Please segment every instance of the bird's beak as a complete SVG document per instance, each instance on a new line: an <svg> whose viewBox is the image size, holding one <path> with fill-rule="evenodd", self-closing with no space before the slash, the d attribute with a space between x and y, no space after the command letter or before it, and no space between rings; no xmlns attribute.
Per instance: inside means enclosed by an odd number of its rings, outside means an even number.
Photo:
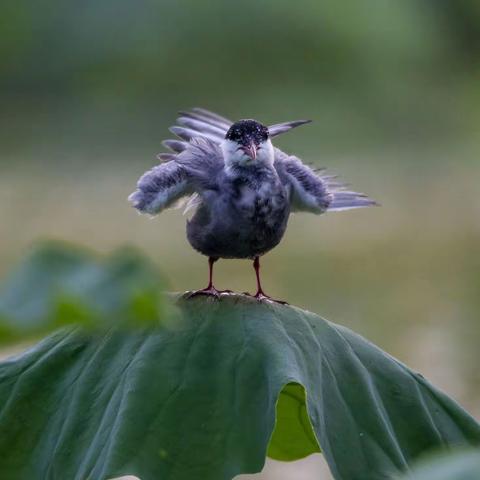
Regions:
<svg viewBox="0 0 480 480"><path fill-rule="evenodd" d="M257 152L257 148L256 146L252 141L249 145L245 146L242 147L242 149L246 155L250 157L253 161L254 160L256 159Z"/></svg>

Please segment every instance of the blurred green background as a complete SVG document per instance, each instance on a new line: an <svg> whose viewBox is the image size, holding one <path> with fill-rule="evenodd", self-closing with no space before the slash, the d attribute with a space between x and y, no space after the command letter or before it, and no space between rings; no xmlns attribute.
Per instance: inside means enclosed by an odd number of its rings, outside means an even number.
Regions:
<svg viewBox="0 0 480 480"><path fill-rule="evenodd" d="M32 2L7 0L0 8L0 274L4 275L36 240L48 238L64 239L106 252L124 244L135 245L149 254L177 290L200 288L206 283L207 261L191 249L184 236L185 218L180 211L170 211L153 220L137 215L126 201L138 177L157 162L155 157L178 110L200 105L234 119L252 117L269 124L304 117L315 122L280 138L276 145L318 166L325 166L382 203L382 208L333 214L321 217L305 214L294 215L283 243L263 260L264 285L269 293L353 328L431 379L475 414L480 416L480 378L478 346L480 342L480 3L474 0L290 1L211 1L117 0L66 2L55 0ZM216 264L217 286L242 291L254 288L254 276L249 262L226 261Z"/></svg>

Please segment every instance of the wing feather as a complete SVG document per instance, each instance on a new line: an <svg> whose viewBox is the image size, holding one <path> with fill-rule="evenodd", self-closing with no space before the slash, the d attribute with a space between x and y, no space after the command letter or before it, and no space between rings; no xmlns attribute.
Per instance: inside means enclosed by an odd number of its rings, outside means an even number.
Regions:
<svg viewBox="0 0 480 480"><path fill-rule="evenodd" d="M196 132L205 133L210 134L221 140L225 137L226 130L217 126L213 124L198 120L187 117L180 117L177 119L177 123L182 126L186 127Z"/></svg>
<svg viewBox="0 0 480 480"><path fill-rule="evenodd" d="M292 211L307 211L315 213L323 213L328 207L331 200L331 196L328 191L326 184L311 168L304 164L296 157L283 154L280 161L275 161L275 166L284 182L290 187L290 199Z"/></svg>
<svg viewBox="0 0 480 480"><path fill-rule="evenodd" d="M157 155L157 159L163 162L174 160L176 158L176 154L174 153L161 153Z"/></svg>
<svg viewBox="0 0 480 480"><path fill-rule="evenodd" d="M198 115L199 115L205 118L213 120L217 122L225 124L228 128L233 122L232 121L226 118L208 110L201 108L195 107L197 108L192 108L192 111Z"/></svg>
<svg viewBox="0 0 480 480"><path fill-rule="evenodd" d="M139 180L137 184L137 189L128 198L134 208L143 213L154 215L171 206L178 200L183 197L192 193L192 187L189 176L186 170L174 160L172 160L154 167L143 175Z"/></svg>
<svg viewBox="0 0 480 480"><path fill-rule="evenodd" d="M190 128L186 128L181 126L176 125L169 128L169 130L180 138L184 140L189 141L194 138L199 137L207 138L213 141L218 141L218 136L205 132L206 131L199 132Z"/></svg>
<svg viewBox="0 0 480 480"><path fill-rule="evenodd" d="M336 175L326 175L318 174L311 168L304 164L296 157L284 154L277 149L276 156L275 166L284 182L290 187L290 198L292 211L307 211L319 214L329 211L338 211L371 206L379 204L362 193L346 190L347 185L342 182L338 181Z"/></svg>
<svg viewBox="0 0 480 480"><path fill-rule="evenodd" d="M295 121L291 121L272 125L268 127L270 137L274 137L287 132L292 129L305 124L311 123L311 120L297 120Z"/></svg>
<svg viewBox="0 0 480 480"><path fill-rule="evenodd" d="M162 145L174 152L178 153L184 150L185 150L186 146L187 146L187 142L182 141L173 139L167 139L162 142Z"/></svg>
<svg viewBox="0 0 480 480"><path fill-rule="evenodd" d="M214 141L220 142L224 139L226 134L232 123L231 121L216 114L202 109L196 108L189 112L180 112L177 120L177 124L188 129L191 137L196 136L209 138Z"/></svg>
<svg viewBox="0 0 480 480"><path fill-rule="evenodd" d="M193 111L179 111L180 118L187 118L203 122L204 123L215 126L225 131L226 132L233 122L229 121L222 121L196 113Z"/></svg>
<svg viewBox="0 0 480 480"><path fill-rule="evenodd" d="M166 139L161 143L171 152L161 153L157 156L163 163L146 172L139 180L135 191L129 196L129 200L136 209L143 213L154 215L169 207L178 204L178 200L207 188L215 188L215 182L223 168L223 156L219 145L231 123L228 119L203 109L196 108L189 112L181 112L176 124L169 130L181 139ZM199 196L189 203L190 207L198 205L201 200Z"/></svg>
<svg viewBox="0 0 480 480"><path fill-rule="evenodd" d="M217 188L216 184L218 177L223 170L224 165L223 156L220 146L207 138L197 137L192 139L186 150L177 156L176 161L188 174L195 189L201 191L211 188Z"/></svg>
<svg viewBox="0 0 480 480"><path fill-rule="evenodd" d="M378 206L378 203L370 198L365 194L352 191L333 191L333 198L328 208L328 211L340 211L373 206Z"/></svg>

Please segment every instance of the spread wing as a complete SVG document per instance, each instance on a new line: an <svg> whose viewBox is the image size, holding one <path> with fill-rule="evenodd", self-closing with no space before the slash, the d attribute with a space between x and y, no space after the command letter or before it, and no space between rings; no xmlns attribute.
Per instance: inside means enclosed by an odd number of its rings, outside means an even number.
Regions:
<svg viewBox="0 0 480 480"><path fill-rule="evenodd" d="M177 120L177 125L170 128L171 132L176 134L179 139L168 139L161 143L171 151L157 155L163 163L146 172L138 181L136 190L129 196L129 200L136 209L143 213L154 215L175 204L184 197L195 194L207 188L212 188L223 167L223 157L219 145L230 125L230 121L218 115L202 109L194 109L189 112L182 112Z"/></svg>
<svg viewBox="0 0 480 480"><path fill-rule="evenodd" d="M205 189L213 188L224 165L220 145L233 121L202 108L193 108L192 110L180 113L175 125L169 129L179 138L166 140L161 143L170 151L157 155L163 163L146 172L138 182L136 191L130 195L129 200L140 212L154 215L175 204L183 197L190 195L194 198ZM296 162L302 165L298 159L287 157L293 159L278 168L283 174L286 182L292 185L294 202L298 209L316 211L325 207L325 203L330 197L322 180L315 176L315 181L308 179L306 174L299 171ZM299 120L269 126L270 136L276 136L309 122L308 120ZM276 148L276 153L286 156Z"/></svg>
<svg viewBox="0 0 480 480"><path fill-rule="evenodd" d="M323 170L316 171L304 164L296 157L287 155L276 148L275 167L282 180L289 188L292 211L307 211L319 214L329 211L338 211L377 205L377 203L362 193L347 190L346 185L336 180L336 176L322 174Z"/></svg>
<svg viewBox="0 0 480 480"><path fill-rule="evenodd" d="M197 137L191 140L180 153L176 154L174 158L159 165L146 172L138 181L136 190L128 197L134 207L142 213L153 215L157 214L166 208L173 206L177 201L186 196L201 193L207 189L216 189L218 177L223 170L223 157L220 147L215 143L205 138Z"/></svg>
<svg viewBox="0 0 480 480"><path fill-rule="evenodd" d="M187 171L174 160L172 160L154 167L141 176L137 184L137 189L128 198L134 207L142 213L154 215L171 206L179 199L194 192Z"/></svg>
<svg viewBox="0 0 480 480"><path fill-rule="evenodd" d="M227 132L233 122L221 116L207 110L199 108L194 108L190 111L180 112L175 125L170 128L170 131L176 135L180 140L176 139L171 139L163 141L163 145L175 153L179 153L186 149L189 142L194 138L202 138L218 144L224 139Z"/></svg>

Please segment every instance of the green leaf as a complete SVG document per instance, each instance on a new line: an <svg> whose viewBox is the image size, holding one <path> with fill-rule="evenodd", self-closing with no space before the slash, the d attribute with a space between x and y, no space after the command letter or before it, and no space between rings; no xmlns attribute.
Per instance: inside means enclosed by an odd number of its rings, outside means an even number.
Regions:
<svg viewBox="0 0 480 480"><path fill-rule="evenodd" d="M175 326L130 331L111 329L103 334L88 334L66 331L56 334L18 358L14 358L0 366L0 456L3 480L29 480L34 477L49 480L100 480L133 473L143 480L189 479L228 480L238 474L261 471L267 451L276 459L293 460L318 450L317 439L336 480L380 480L406 469L424 452L440 447L477 445L480 441L480 426L465 411L421 377L356 334L295 307L260 302L244 296L234 295L216 300L202 297L179 301L183 319Z"/></svg>
<svg viewBox="0 0 480 480"><path fill-rule="evenodd" d="M159 292L166 283L149 261L134 250L129 248L120 249L103 260L87 251L57 242L49 242L37 246L15 270L7 277L0 291L0 340L47 332L68 324L79 324L93 326L119 316L142 323L156 320L162 307L162 300Z"/></svg>
<svg viewBox="0 0 480 480"><path fill-rule="evenodd" d="M451 452L441 455L436 455L420 461L410 474L401 477L399 480L480 480L480 453L477 449L473 451L465 451Z"/></svg>

